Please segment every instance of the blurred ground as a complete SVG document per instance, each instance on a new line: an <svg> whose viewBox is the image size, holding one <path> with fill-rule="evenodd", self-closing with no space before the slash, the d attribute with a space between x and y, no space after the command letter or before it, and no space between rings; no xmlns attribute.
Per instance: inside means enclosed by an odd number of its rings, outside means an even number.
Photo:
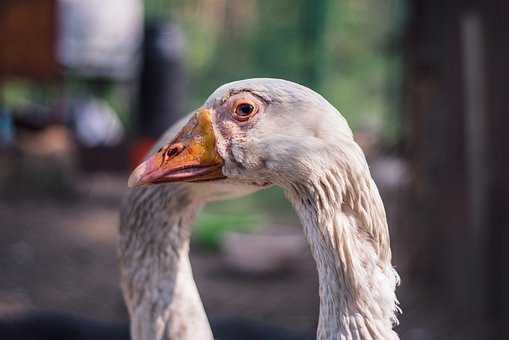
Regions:
<svg viewBox="0 0 509 340"><path fill-rule="evenodd" d="M119 319L125 317L118 287L118 272L115 251L117 216L117 207L123 187L118 179L118 186L110 179L106 181L88 178L80 181L86 185L91 185L88 191L81 192L71 201L58 200L54 198L41 196L27 200L15 199L10 201L4 200L0 202L0 219L2 226L0 230L0 263L2 274L0 285L0 313L23 311L32 308L58 310L97 317L104 319ZM96 184L102 182L100 191Z"/></svg>
<svg viewBox="0 0 509 340"><path fill-rule="evenodd" d="M36 309L52 310L105 320L123 320L127 318L118 283L118 269L116 257L116 233L118 214L118 206L125 188L126 176L96 175L77 179L77 192L70 201L41 196L37 198L5 200L0 201L0 266L1 270L0 291L0 316ZM307 250L303 255L295 271L262 277L250 277L227 272L220 254L201 251L192 246L192 263L196 280L210 318L240 316L298 330L312 330L318 314L317 282L312 260ZM295 227L296 234L301 231Z"/></svg>
<svg viewBox="0 0 509 340"><path fill-rule="evenodd" d="M126 187L126 175L100 175L70 176L72 190L67 189L64 198L41 192L29 195L4 195L0 203L0 266L1 270L0 291L0 316L35 309L53 310L106 320L127 320L118 282L118 269L116 257L116 244L118 217L118 207ZM203 251L195 243L190 254L196 281L209 316L215 318L240 317L267 322L279 326L306 332L315 328L318 314L318 289L314 263L307 249L293 259L292 270L269 275L245 275L231 271L220 252ZM408 220L400 213L406 210L401 204L404 196L401 188L405 180L404 165L397 160L385 158L372 164L373 174L379 184L385 201L393 236L405 235L405 229L418 237L418 230L408 227ZM401 274L408 271L413 245L393 239L396 265ZM409 319L420 319L411 316L416 294L405 296L406 284L398 290L406 311L405 324L410 327ZM278 216L276 220L296 227L285 228L285 232L303 237L294 216ZM232 209L239 210L235 202L231 202Z"/></svg>

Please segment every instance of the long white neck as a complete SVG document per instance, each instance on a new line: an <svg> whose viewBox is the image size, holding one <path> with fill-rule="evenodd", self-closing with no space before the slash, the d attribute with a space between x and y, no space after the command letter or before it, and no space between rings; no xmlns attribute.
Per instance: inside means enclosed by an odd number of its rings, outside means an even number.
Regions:
<svg viewBox="0 0 509 340"><path fill-rule="evenodd" d="M399 278L392 266L388 231L383 204L366 164L361 163L357 168L350 166L340 166L325 170L321 169L315 176L311 176L305 181L288 185L285 193L292 203L300 218L316 264L319 277L320 310L317 339L322 340L330 340L334 339L349 340L399 339L392 328L397 322L396 313L398 309L395 291Z"/></svg>
<svg viewBox="0 0 509 340"><path fill-rule="evenodd" d="M124 296L131 319L131 339L136 340L213 340L212 332L194 281L188 254L191 229L191 223L201 206L194 203L185 185L175 184L134 189L130 192L125 202L121 216L119 251L121 267L121 279Z"/></svg>

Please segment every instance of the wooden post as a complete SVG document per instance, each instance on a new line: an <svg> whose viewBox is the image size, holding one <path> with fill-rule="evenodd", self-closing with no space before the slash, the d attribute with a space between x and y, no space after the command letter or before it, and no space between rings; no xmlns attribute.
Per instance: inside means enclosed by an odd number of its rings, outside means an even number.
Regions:
<svg viewBox="0 0 509 340"><path fill-rule="evenodd" d="M426 226L430 231L421 246L430 257L421 259L425 264L420 266L428 273L422 276L432 277L438 290L447 294L447 308L473 329L480 323L487 323L489 331L495 331L500 337L506 336L504 320L509 314L509 180L509 118L506 81L509 75L509 46L507 42L509 3L501 0L485 1L468 1L412 0L406 49L406 103L408 138L416 176L416 191L420 194L423 210L429 213Z"/></svg>
<svg viewBox="0 0 509 340"><path fill-rule="evenodd" d="M486 218L483 227L487 234L486 254L487 288L488 303L487 308L489 318L497 324L497 337L502 338L507 336L507 318L509 314L509 173L509 111L507 103L508 93L506 85L509 74L509 47L507 35L509 24L507 17L509 13L509 2L501 0L493 0L482 6L485 28L483 33L486 38L486 56L487 94L486 98L487 114L486 148L488 161L486 165L488 173L487 186Z"/></svg>

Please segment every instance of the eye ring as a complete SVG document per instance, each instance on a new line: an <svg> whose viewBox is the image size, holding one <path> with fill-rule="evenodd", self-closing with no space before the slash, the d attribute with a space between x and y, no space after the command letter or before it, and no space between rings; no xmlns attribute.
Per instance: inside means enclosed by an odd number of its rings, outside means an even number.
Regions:
<svg viewBox="0 0 509 340"><path fill-rule="evenodd" d="M235 107L234 113L233 115L235 119L241 122L244 122L248 120L258 112L258 106L254 103L250 101L240 101Z"/></svg>

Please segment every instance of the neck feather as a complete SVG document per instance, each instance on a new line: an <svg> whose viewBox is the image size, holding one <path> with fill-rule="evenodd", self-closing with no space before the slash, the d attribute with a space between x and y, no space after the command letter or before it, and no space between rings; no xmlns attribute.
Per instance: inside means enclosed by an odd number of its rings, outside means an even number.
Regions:
<svg viewBox="0 0 509 340"><path fill-rule="evenodd" d="M317 266L319 278L320 312L317 339L363 339L398 339L397 335L392 329L397 322L396 313L399 309L395 291L399 278L392 266L388 231L384 207L375 184L371 177L363 155L359 161L348 164L334 163L334 166L316 173L305 181L288 185L286 193L300 217Z"/></svg>
<svg viewBox="0 0 509 340"><path fill-rule="evenodd" d="M128 193L121 216L119 251L122 286L131 319L131 335L133 340L176 339L190 339L209 340L213 339L210 327L194 281L188 255L192 221L200 208L200 204L193 201L185 185L175 184L134 189Z"/></svg>

